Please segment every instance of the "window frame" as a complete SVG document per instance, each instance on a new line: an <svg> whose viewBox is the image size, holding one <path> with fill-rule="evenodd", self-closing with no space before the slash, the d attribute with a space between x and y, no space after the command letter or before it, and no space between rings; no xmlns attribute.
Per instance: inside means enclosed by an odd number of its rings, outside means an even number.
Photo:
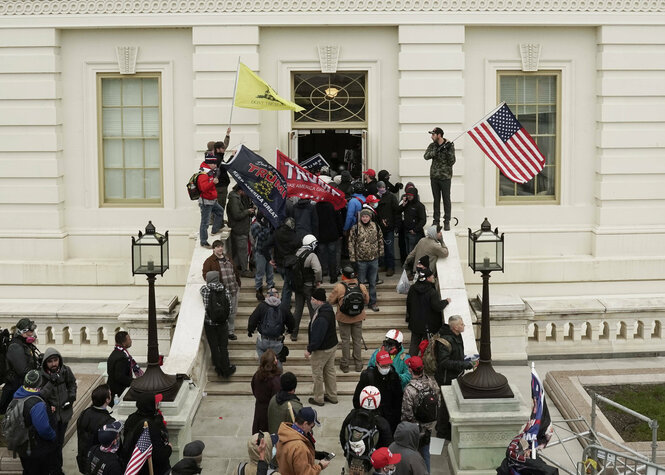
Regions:
<svg viewBox="0 0 665 475"><path fill-rule="evenodd" d="M515 69L503 68L497 68L495 72L496 93L497 103L502 101L501 94L500 80L502 76L520 76L524 77L545 76L556 76L556 98L555 153L554 163L555 169L555 178L554 195L519 195L505 196L500 194L500 171L497 169L495 173L495 203L498 205L519 205L532 204L541 205L545 204L550 205L557 205L561 204L562 183L561 182L562 172L561 167L562 141L562 108L563 100L562 95L564 76L564 68L549 68L531 72L527 72ZM517 111L513 111L518 119Z"/></svg>
<svg viewBox="0 0 665 475"><path fill-rule="evenodd" d="M99 206L103 208L159 208L164 207L165 198L164 173L164 147L163 138L164 134L163 89L163 75L161 71L138 72L132 75L124 75L117 72L97 71L95 79L96 97L96 116L98 171ZM157 103L159 123L158 145L159 155L159 179L160 195L159 199L147 199L127 198L106 200L105 195L104 137L103 132L103 116L102 85L103 79L142 79L151 78L157 79L157 89L158 99Z"/></svg>

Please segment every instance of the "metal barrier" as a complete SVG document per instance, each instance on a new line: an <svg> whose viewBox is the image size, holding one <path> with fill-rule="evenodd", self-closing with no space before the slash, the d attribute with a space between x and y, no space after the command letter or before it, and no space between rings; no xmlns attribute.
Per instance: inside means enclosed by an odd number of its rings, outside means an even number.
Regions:
<svg viewBox="0 0 665 475"><path fill-rule="evenodd" d="M586 447L583 452L583 460L578 463L577 471L578 475L665 475L665 467L657 465L646 460L644 456L634 456L617 452L594 444Z"/></svg>

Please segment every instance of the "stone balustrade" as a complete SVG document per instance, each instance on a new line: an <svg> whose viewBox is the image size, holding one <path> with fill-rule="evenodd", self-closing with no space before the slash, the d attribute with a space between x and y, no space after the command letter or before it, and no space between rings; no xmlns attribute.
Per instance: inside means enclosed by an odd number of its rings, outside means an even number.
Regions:
<svg viewBox="0 0 665 475"><path fill-rule="evenodd" d="M596 297L521 298L512 296L493 295L490 307L492 322L492 342L493 360L520 360L551 357L650 354L665 352L665 336L662 329L665 324L665 295L643 295ZM472 310L480 318L480 296L470 302Z"/></svg>

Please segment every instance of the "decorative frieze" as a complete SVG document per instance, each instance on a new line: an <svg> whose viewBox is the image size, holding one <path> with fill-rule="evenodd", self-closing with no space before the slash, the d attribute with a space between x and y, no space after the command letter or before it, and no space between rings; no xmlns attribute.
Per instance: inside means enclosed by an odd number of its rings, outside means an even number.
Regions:
<svg viewBox="0 0 665 475"><path fill-rule="evenodd" d="M330 0L321 2L308 0L286 2L275 0L155 0L130 1L88 0L72 0L64 2L37 0L0 0L0 16L71 15L101 15L117 14L124 15L147 14L205 14L279 12L416 12L527 12L532 13L547 12L618 13L632 12L639 13L648 13L665 12L665 3L653 0L618 0L607 2L592 0L402 0Z"/></svg>

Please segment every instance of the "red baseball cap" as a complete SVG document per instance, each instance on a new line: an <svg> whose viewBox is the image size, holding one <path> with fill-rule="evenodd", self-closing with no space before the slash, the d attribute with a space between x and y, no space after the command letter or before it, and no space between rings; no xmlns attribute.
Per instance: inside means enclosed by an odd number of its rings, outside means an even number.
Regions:
<svg viewBox="0 0 665 475"><path fill-rule="evenodd" d="M377 203L381 201L374 195L368 195L365 202L370 204L373 203Z"/></svg>
<svg viewBox="0 0 665 475"><path fill-rule="evenodd" d="M367 175L373 177L377 176L375 170L371 169L368 169L362 174Z"/></svg>
<svg viewBox="0 0 665 475"><path fill-rule="evenodd" d="M407 366L413 370L417 371L423 369L424 365L421 357L417 356L411 356L410 358L406 360L406 362Z"/></svg>
<svg viewBox="0 0 665 475"><path fill-rule="evenodd" d="M371 456L371 460L372 464L375 469L381 469L389 465L399 463L401 460L401 454L393 454L389 449L385 447L381 447L373 452Z"/></svg>
<svg viewBox="0 0 665 475"><path fill-rule="evenodd" d="M376 361L378 365L384 366L392 364L392 360L389 353L387 351L383 350L384 351L379 351L376 357Z"/></svg>

